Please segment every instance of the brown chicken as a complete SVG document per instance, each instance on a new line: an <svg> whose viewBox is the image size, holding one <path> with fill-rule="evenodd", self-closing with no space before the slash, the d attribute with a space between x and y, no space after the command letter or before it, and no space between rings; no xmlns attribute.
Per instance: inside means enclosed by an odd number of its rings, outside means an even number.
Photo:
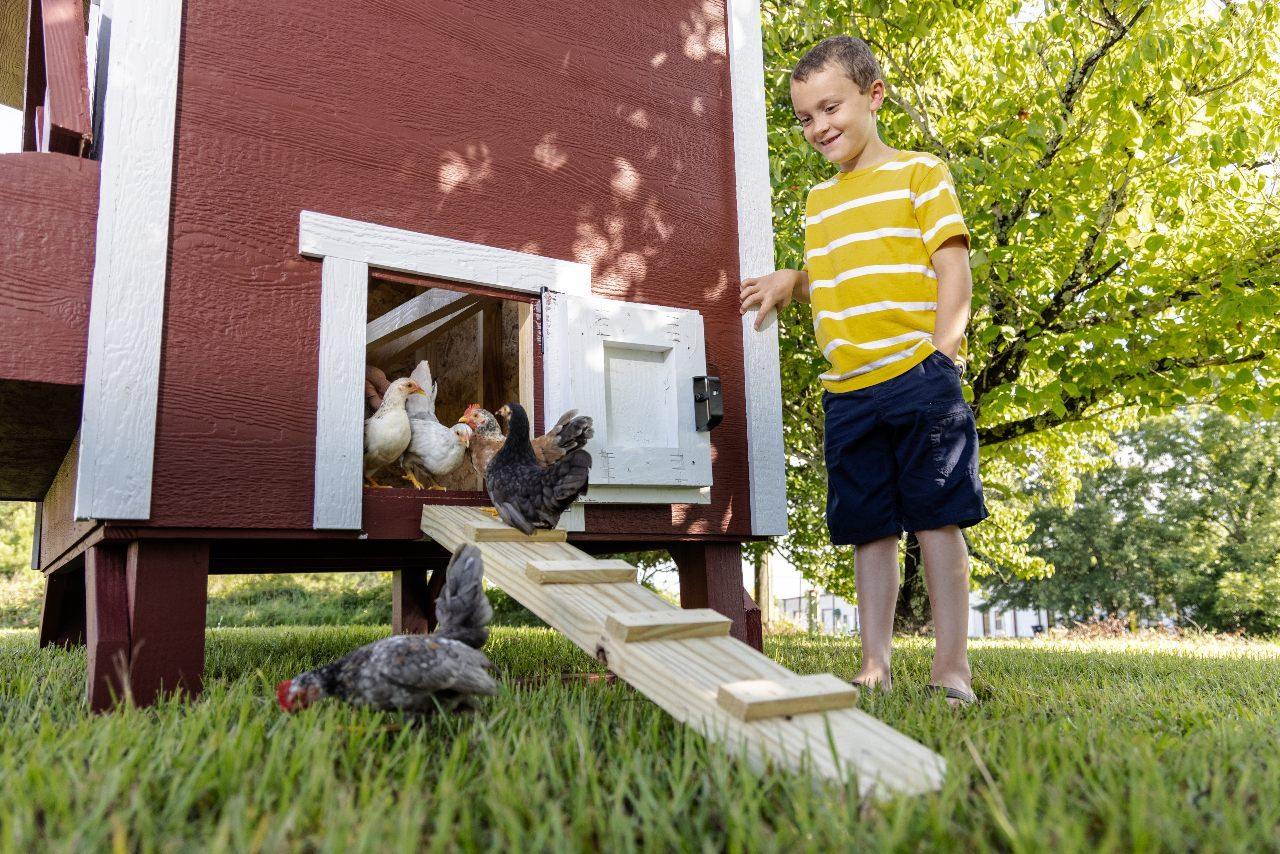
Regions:
<svg viewBox="0 0 1280 854"><path fill-rule="evenodd" d="M563 414L547 433L530 441L538 465L545 468L555 464L573 451L583 448L594 435L592 419L588 416L579 416L576 410L569 410ZM464 412L459 421L471 427L473 432L470 442L471 461L481 478L485 478L491 459L502 447L506 439L495 416L474 402ZM510 418L510 407L505 405L497 413L509 422Z"/></svg>

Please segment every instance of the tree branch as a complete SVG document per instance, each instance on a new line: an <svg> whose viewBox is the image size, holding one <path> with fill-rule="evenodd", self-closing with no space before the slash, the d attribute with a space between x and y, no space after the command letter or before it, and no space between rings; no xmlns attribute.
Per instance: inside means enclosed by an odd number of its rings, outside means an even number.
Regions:
<svg viewBox="0 0 1280 854"><path fill-rule="evenodd" d="M1204 368L1243 364L1260 361L1266 357L1266 352L1255 352L1237 358L1221 357L1164 357L1154 360L1139 370L1114 376L1105 385L1097 386L1077 395L1064 395L1060 398L1063 409L1062 414L1050 411L978 429L980 445L992 445L1065 424L1084 420L1096 415L1089 409L1104 397L1114 392L1120 383L1155 373L1159 374L1176 368L1192 371Z"/></svg>

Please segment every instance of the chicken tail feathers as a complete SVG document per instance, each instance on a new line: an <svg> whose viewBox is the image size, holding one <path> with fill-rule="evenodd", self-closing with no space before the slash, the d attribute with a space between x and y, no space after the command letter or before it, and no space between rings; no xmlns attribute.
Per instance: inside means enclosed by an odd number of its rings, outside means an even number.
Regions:
<svg viewBox="0 0 1280 854"><path fill-rule="evenodd" d="M567 453L583 448L594 435L593 422L590 416L579 416L573 418L562 426L557 436L557 445Z"/></svg>
<svg viewBox="0 0 1280 854"><path fill-rule="evenodd" d="M557 516L576 498L587 493L589 475L592 459L588 452L581 448L572 452L559 462L549 471L553 488L552 497L556 505Z"/></svg>
<svg viewBox="0 0 1280 854"><path fill-rule="evenodd" d="M486 641L489 634L488 624L492 617L492 609L483 587L483 561L479 548L469 543L461 546L455 551L446 569L445 588L436 602L436 614L439 621L435 636L457 640L479 650Z"/></svg>

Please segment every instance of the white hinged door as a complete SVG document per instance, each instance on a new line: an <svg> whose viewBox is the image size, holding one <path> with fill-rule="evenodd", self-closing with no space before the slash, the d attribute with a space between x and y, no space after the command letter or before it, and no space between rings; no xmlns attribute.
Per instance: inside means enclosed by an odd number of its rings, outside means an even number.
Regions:
<svg viewBox="0 0 1280 854"><path fill-rule="evenodd" d="M709 434L695 430L692 378L706 373L702 317L697 311L548 292L544 298L545 420L549 425L564 411L572 408L593 418L595 435L588 448L594 458L587 501L702 502L712 481Z"/></svg>

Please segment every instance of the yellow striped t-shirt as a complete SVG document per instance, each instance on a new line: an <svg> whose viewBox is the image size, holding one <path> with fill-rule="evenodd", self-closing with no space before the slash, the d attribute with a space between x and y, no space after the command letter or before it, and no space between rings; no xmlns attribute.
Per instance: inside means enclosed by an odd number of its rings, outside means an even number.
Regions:
<svg viewBox="0 0 1280 854"><path fill-rule="evenodd" d="M831 366L820 378L827 390L837 393L868 387L904 373L932 353L937 301L937 278L930 257L950 236L969 236L947 166L937 156L903 150L886 163L838 175L813 187L808 194L805 225L805 260L817 342Z"/></svg>

